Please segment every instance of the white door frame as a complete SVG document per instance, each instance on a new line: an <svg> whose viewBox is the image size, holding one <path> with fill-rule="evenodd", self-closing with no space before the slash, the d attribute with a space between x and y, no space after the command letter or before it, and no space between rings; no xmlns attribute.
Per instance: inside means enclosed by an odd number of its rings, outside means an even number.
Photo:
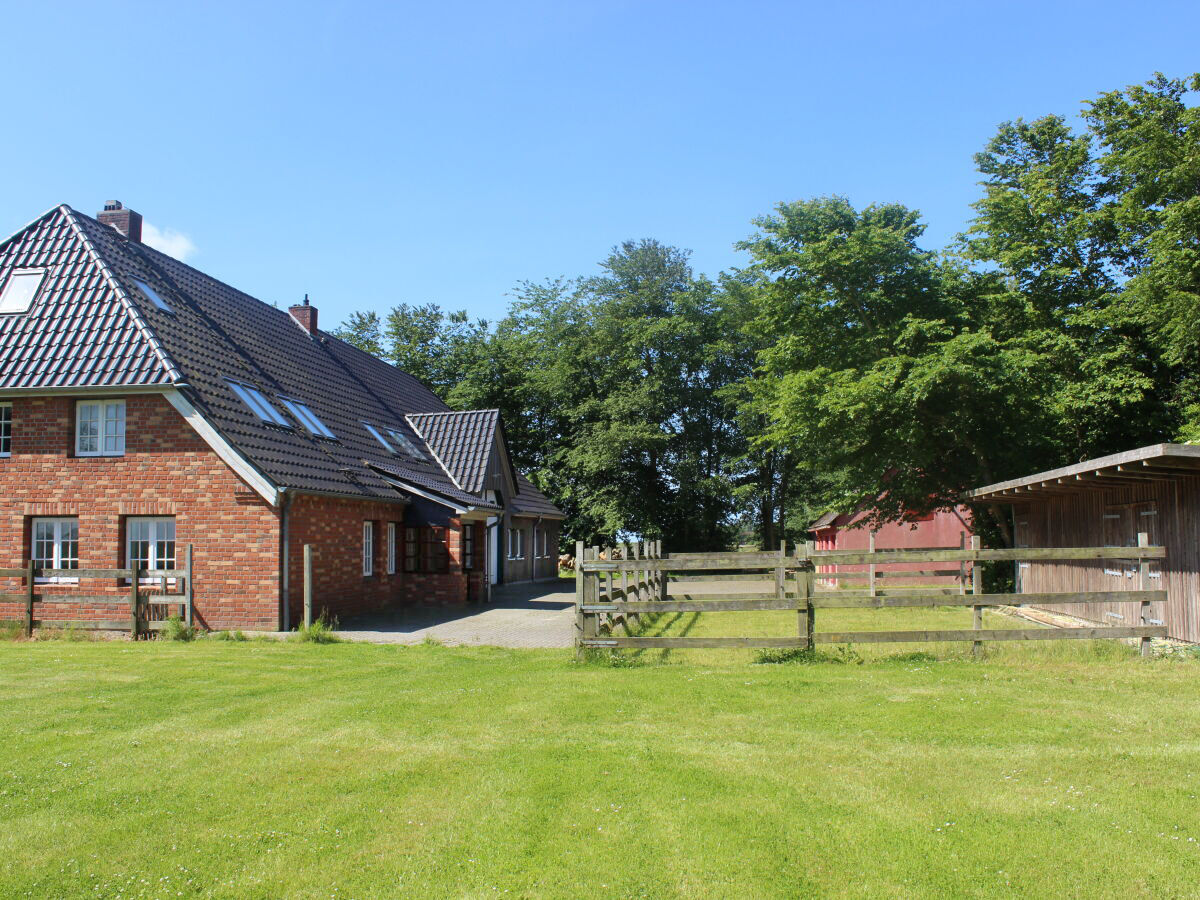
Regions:
<svg viewBox="0 0 1200 900"><path fill-rule="evenodd" d="M499 575L498 568L500 545L499 538L501 530L499 517L488 517L487 522L486 558L487 562L487 579L489 586L497 584Z"/></svg>

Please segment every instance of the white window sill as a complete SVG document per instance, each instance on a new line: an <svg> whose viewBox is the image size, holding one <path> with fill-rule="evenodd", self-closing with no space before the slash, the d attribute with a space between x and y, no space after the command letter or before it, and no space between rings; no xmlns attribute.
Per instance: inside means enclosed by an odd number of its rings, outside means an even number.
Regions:
<svg viewBox="0 0 1200 900"><path fill-rule="evenodd" d="M62 584L67 585L80 583L78 577L64 576L55 576L51 577L34 577L35 584Z"/></svg>

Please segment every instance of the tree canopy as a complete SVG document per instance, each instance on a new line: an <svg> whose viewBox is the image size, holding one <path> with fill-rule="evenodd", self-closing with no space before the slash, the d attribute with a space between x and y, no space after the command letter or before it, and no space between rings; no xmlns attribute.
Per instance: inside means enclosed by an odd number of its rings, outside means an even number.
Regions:
<svg viewBox="0 0 1200 900"><path fill-rule="evenodd" d="M518 284L507 315L492 324L428 304L354 313L339 335L422 379L454 408L499 407L515 460L569 516L563 534L592 541L628 534L662 538L675 548L717 549L748 533L764 545L804 539L809 522L822 511L870 508L874 521L899 519L955 505L968 488L1159 440L1200 438L1200 109L1188 102L1200 86L1200 74L1177 80L1157 75L1147 83L1101 94L1085 106L1077 127L1060 114L1003 123L975 158L982 191L963 234L948 248L925 248L920 212L893 202L857 208L840 195L781 203L740 243L747 265L712 279L693 272L687 251L647 238L614 246L593 275ZM1007 537L1007 517L1001 508L978 510L999 536Z"/></svg>

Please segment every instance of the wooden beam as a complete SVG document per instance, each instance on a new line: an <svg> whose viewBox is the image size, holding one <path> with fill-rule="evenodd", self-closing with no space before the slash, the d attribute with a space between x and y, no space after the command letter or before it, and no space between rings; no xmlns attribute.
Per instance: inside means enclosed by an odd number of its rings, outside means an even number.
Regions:
<svg viewBox="0 0 1200 900"><path fill-rule="evenodd" d="M824 608L887 608L981 606L1031 606L1072 605L1096 603L1158 602L1166 599L1166 591L1098 591L1094 592L1054 592L1009 594L1005 593L972 595L924 593L907 596L881 596L873 598L867 595L847 592L818 592L812 599L813 606Z"/></svg>
<svg viewBox="0 0 1200 900"><path fill-rule="evenodd" d="M1132 626L1128 627L1098 626L1097 627L1063 628L956 630L870 632L839 632L819 633L815 636L818 643L834 644L912 642L1003 641L1134 638L1166 637L1166 626Z"/></svg>

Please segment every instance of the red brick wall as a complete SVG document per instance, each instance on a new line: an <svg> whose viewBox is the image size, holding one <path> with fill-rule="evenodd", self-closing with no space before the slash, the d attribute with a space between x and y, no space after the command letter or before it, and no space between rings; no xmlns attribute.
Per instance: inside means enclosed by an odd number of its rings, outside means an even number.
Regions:
<svg viewBox="0 0 1200 900"><path fill-rule="evenodd" d="M0 567L20 567L30 555L29 519L38 516L78 516L80 568L116 568L124 566L124 517L128 515L172 515L176 517L178 566L182 568L185 545L194 544L196 622L210 628L275 629L278 617L279 526L276 512L227 467L162 396L138 395L126 397L126 455L119 457L74 457L74 399L62 397L13 399L12 457L0 459ZM35 619L118 619L128 617L128 605L39 604L35 605ZM127 591L113 580L82 579L78 586L38 585L39 594L72 593L126 595ZM0 618L21 616L20 604L0 604ZM1 591L20 591L21 579L0 579Z"/></svg>
<svg viewBox="0 0 1200 900"><path fill-rule="evenodd" d="M313 545L314 617L324 612L342 622L354 615L416 603L456 604L467 601L470 581L470 600L480 600L483 589L483 527L476 524L475 570L467 574L462 571L462 524L456 518L448 521L449 569L448 573L404 572L404 533L406 508L398 503L378 503L309 495L296 495L290 503L288 515L290 625L294 626L303 620L303 546ZM375 522L375 546L373 575L364 576L362 565L363 524L367 520ZM396 574L387 574L387 523L397 524Z"/></svg>

